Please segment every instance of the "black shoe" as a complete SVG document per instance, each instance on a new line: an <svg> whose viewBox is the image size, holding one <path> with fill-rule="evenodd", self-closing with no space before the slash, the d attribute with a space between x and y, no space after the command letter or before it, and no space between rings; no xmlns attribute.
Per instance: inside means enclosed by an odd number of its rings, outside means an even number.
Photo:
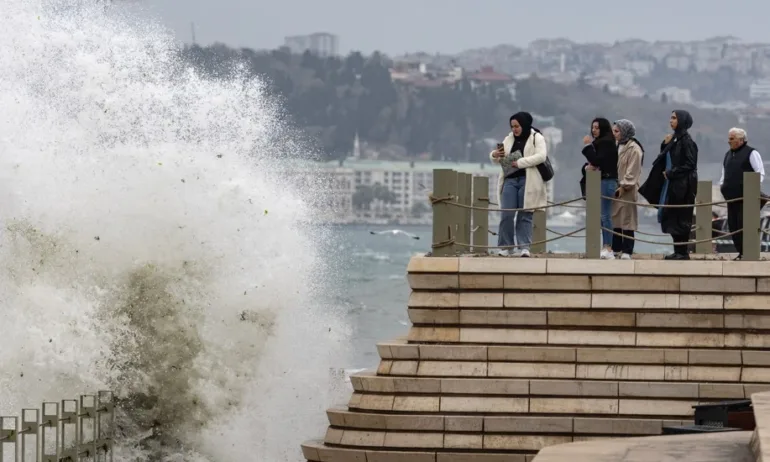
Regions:
<svg viewBox="0 0 770 462"><path fill-rule="evenodd" d="M734 257L733 261L741 261L743 258L744 257L740 254L735 258Z"/></svg>
<svg viewBox="0 0 770 462"><path fill-rule="evenodd" d="M664 257L664 260L681 261L685 261L690 260L689 254L684 254L674 253Z"/></svg>

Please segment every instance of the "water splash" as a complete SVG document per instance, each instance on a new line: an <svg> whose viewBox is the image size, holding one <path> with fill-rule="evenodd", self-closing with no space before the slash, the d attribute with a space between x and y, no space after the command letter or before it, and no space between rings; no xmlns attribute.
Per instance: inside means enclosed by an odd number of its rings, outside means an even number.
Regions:
<svg viewBox="0 0 770 462"><path fill-rule="evenodd" d="M323 407L337 397L329 386L329 369L344 364L343 347L348 330L338 311L324 303L333 260L315 250L328 233L312 224L316 204L291 186L292 152L305 152L280 121L280 109L258 81L237 67L216 83L202 78L180 60L173 38L157 26L89 1L4 0L0 27L0 171L0 301L4 315L0 328L0 413L10 413L45 400L55 400L104 387L115 389L121 401L121 460L299 460L297 442L320 432L324 424ZM303 185L323 198L323 186L309 182ZM153 437L137 444L151 429Z"/></svg>

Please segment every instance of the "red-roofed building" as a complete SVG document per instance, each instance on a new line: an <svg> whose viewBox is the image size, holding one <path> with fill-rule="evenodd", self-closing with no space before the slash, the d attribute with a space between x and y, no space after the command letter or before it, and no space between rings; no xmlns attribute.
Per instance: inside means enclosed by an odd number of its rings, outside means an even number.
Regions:
<svg viewBox="0 0 770 462"><path fill-rule="evenodd" d="M470 81L480 84L496 84L505 85L513 82L514 80L512 76L494 71L493 66L484 66L478 71L468 76Z"/></svg>

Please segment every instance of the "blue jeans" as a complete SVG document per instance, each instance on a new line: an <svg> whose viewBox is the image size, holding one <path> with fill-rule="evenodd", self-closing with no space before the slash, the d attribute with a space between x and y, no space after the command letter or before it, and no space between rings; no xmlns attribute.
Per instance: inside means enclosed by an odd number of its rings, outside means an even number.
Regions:
<svg viewBox="0 0 770 462"><path fill-rule="evenodd" d="M510 212L502 211L498 237L498 246L520 245L519 250L528 249L532 241L533 223L533 212L529 211L525 212ZM506 209L523 208L526 183L526 176L518 176L520 177L506 178L504 182L501 197L501 208Z"/></svg>
<svg viewBox="0 0 770 462"><path fill-rule="evenodd" d="M609 199L601 199L601 227L609 230L613 230L612 217L612 207L613 201ZM601 195L607 197L614 197L615 192L618 184L616 179L601 179ZM609 231L602 229L602 236L603 246L608 247L612 246L613 238L613 234Z"/></svg>

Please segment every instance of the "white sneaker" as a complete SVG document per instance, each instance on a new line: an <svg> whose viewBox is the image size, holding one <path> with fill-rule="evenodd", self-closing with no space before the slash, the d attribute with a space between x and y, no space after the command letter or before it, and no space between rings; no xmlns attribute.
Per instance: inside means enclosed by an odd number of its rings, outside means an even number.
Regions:
<svg viewBox="0 0 770 462"><path fill-rule="evenodd" d="M522 249L520 255L520 257L526 258L530 257L530 251L527 249Z"/></svg>
<svg viewBox="0 0 770 462"><path fill-rule="evenodd" d="M501 249L497 254L497 255L502 257L506 257L510 256L510 250L506 249Z"/></svg>
<svg viewBox="0 0 770 462"><path fill-rule="evenodd" d="M622 253L620 257L621 260L632 260L632 259L631 255L623 253Z"/></svg>
<svg viewBox="0 0 770 462"><path fill-rule="evenodd" d="M607 249L602 249L602 250L600 254L600 259L610 260L614 260L616 258L615 257L614 253Z"/></svg>

